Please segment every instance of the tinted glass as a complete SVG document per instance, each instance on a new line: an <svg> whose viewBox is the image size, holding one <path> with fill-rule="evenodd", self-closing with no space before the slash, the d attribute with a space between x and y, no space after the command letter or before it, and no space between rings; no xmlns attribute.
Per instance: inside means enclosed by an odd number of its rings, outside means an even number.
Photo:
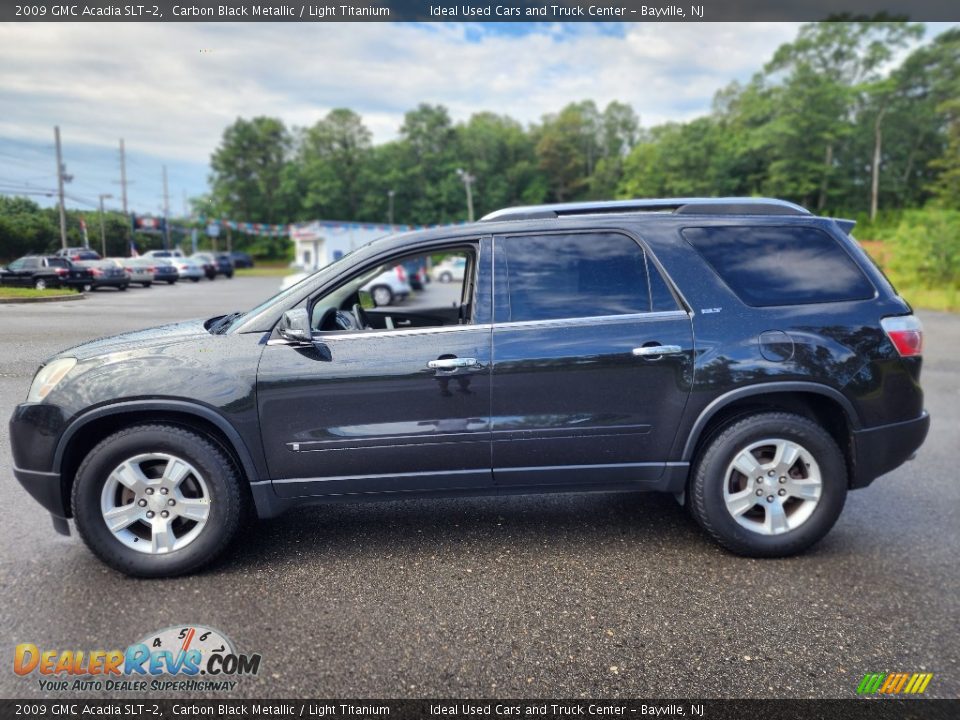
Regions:
<svg viewBox="0 0 960 720"><path fill-rule="evenodd" d="M648 261L648 267L651 298L651 306L653 311L657 312L677 310L679 306L674 296L670 290L666 282L657 268L652 262Z"/></svg>
<svg viewBox="0 0 960 720"><path fill-rule="evenodd" d="M615 315L649 312L650 297L643 251L634 241L622 234L591 234L561 235L507 238L502 242L506 252L511 314L510 321L521 321Z"/></svg>
<svg viewBox="0 0 960 720"><path fill-rule="evenodd" d="M755 227L715 227L687 228L683 230L684 237L706 260L727 284L746 304L759 307L867 299L874 296L874 288L854 261L831 236L815 228L803 227Z"/></svg>
<svg viewBox="0 0 960 720"><path fill-rule="evenodd" d="M71 264L70 261L65 258L52 257L48 259L48 265L52 267L58 267L69 268Z"/></svg>

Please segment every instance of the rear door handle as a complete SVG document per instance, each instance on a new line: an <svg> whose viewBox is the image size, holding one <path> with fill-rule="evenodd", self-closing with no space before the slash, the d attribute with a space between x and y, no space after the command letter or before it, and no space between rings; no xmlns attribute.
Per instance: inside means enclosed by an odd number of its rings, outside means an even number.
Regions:
<svg viewBox="0 0 960 720"><path fill-rule="evenodd" d="M632 355L640 357L648 357L672 354L678 354L683 351L680 345L652 345L633 348Z"/></svg>
<svg viewBox="0 0 960 720"><path fill-rule="evenodd" d="M447 370L452 370L460 368L477 367L480 363L474 358L445 358L443 359L432 360L427 363L428 368L432 369Z"/></svg>

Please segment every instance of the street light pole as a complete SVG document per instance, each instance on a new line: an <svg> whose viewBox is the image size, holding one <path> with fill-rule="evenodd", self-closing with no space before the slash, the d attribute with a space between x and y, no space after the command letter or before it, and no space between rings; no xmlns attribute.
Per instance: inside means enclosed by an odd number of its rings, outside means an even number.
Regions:
<svg viewBox="0 0 960 720"><path fill-rule="evenodd" d="M388 210L388 220L390 226L391 224L391 230L394 223L394 203L395 191L391 188L388 192L389 209Z"/></svg>
<svg viewBox="0 0 960 720"><path fill-rule="evenodd" d="M472 185L476 178L477 177L459 167L456 172L463 182L465 186L466 192L468 215L468 222L474 222L474 214L472 192Z"/></svg>
<svg viewBox="0 0 960 720"><path fill-rule="evenodd" d="M102 252L102 257L107 258L105 234L104 211L104 200L114 197L110 194L99 194L99 217L101 234Z"/></svg>

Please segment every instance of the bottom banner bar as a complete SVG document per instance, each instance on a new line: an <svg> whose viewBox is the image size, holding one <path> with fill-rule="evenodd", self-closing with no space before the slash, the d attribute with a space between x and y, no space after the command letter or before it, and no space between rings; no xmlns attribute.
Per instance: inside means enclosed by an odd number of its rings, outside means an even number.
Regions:
<svg viewBox="0 0 960 720"><path fill-rule="evenodd" d="M363 718L390 718L397 720L428 718L495 718L499 719L564 718L684 718L720 720L747 718L754 720L833 720L840 717L846 720L935 720L960 717L960 700L881 699L819 700L534 700L169 700L141 700L0 700L0 718L165 718L169 720L183 720L201 717L281 719L290 718L317 718L359 720Z"/></svg>

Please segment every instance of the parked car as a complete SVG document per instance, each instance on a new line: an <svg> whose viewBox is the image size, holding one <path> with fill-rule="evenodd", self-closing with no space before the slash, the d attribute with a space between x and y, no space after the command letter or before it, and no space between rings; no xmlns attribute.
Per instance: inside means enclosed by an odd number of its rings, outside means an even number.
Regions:
<svg viewBox="0 0 960 720"><path fill-rule="evenodd" d="M163 258L167 259L176 258L181 258L186 256L179 250L174 249L172 250L151 250L142 254L141 257L146 258Z"/></svg>
<svg viewBox="0 0 960 720"><path fill-rule="evenodd" d="M169 258L150 258L141 257L129 259L131 263L142 264L152 274L153 282L158 283L164 282L170 285L177 283L179 279L179 273L177 269Z"/></svg>
<svg viewBox="0 0 960 720"><path fill-rule="evenodd" d="M76 263L79 265L87 268L93 273L93 280L92 289L96 290L102 287L113 287L120 291L126 291L130 283L130 279L124 268L110 261L98 260L87 260Z"/></svg>
<svg viewBox="0 0 960 720"><path fill-rule="evenodd" d="M58 250L55 255L58 257L65 257L70 260L74 261L89 260L97 260L101 259L100 254L88 247L69 247Z"/></svg>
<svg viewBox="0 0 960 720"><path fill-rule="evenodd" d="M205 276L210 280L215 280L217 273L217 266L213 257L205 253L195 253L190 256L191 259L200 264L204 271Z"/></svg>
<svg viewBox="0 0 960 720"><path fill-rule="evenodd" d="M254 260L250 255L244 252L234 251L230 253L230 257L233 263L234 268L254 268Z"/></svg>
<svg viewBox="0 0 960 720"><path fill-rule="evenodd" d="M408 283L413 291L422 291L426 285L430 280L426 264L426 258L415 258L406 260L400 264L406 271Z"/></svg>
<svg viewBox="0 0 960 720"><path fill-rule="evenodd" d="M829 532L849 493L906 462L921 447L930 426L919 381L924 331L908 305L850 236L853 222L815 216L797 205L777 200L737 198L590 202L502 210L474 224L379 238L250 310L92 341L55 355L42 365L9 423L14 475L65 532L72 517L85 543L108 565L134 576L169 576L199 568L231 544L249 511L264 519L305 504L403 497L598 491L658 491L673 493L712 538L736 554L773 558L802 552ZM465 256L464 299L452 307L372 307L365 286L414 253ZM878 529L895 543L897 528Z"/></svg>
<svg viewBox="0 0 960 720"><path fill-rule="evenodd" d="M384 271L364 285L361 289L371 294L373 301L377 307L384 307L401 302L408 297L412 289L407 279L407 273L403 266L398 264Z"/></svg>
<svg viewBox="0 0 960 720"><path fill-rule="evenodd" d="M432 269L432 278L440 282L447 283L455 281L462 281L464 276L466 259L461 256L450 257L445 258Z"/></svg>
<svg viewBox="0 0 960 720"><path fill-rule="evenodd" d="M206 275L203 267L198 261L191 258L181 257L162 259L161 260L168 262L178 271L178 276L180 280L188 279L196 283Z"/></svg>
<svg viewBox="0 0 960 720"><path fill-rule="evenodd" d="M229 279L233 277L234 271L233 263L228 253L197 252L190 256L196 260L200 260L207 264L214 266L216 275L223 275Z"/></svg>
<svg viewBox="0 0 960 720"><path fill-rule="evenodd" d="M378 307L384 307L404 301L410 294L412 289L407 279L407 274L403 265L399 264L382 271L363 285L362 290L370 294L372 302ZM281 285L281 290L285 290L307 278L310 274L304 271L283 278Z"/></svg>
<svg viewBox="0 0 960 720"><path fill-rule="evenodd" d="M39 290L62 287L68 287L88 292L93 286L93 274L89 269L77 265L65 257L51 256L35 256L31 255L19 258L0 270L0 284L9 286L32 287Z"/></svg>
<svg viewBox="0 0 960 720"><path fill-rule="evenodd" d="M145 288L150 288L154 280L154 273L149 261L138 258L107 258L107 261L124 270L127 275L130 284L138 284Z"/></svg>

